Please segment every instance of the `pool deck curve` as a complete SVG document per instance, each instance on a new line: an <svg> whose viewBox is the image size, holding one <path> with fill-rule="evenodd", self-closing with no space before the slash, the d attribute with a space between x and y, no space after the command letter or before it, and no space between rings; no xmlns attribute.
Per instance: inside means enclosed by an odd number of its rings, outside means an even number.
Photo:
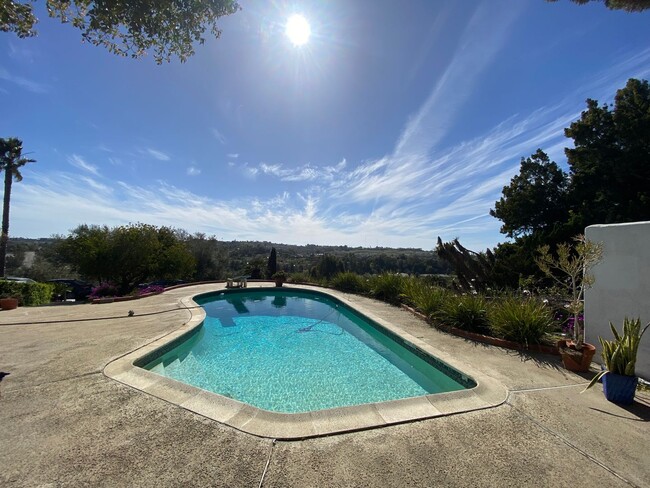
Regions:
<svg viewBox="0 0 650 488"><path fill-rule="evenodd" d="M226 411L212 395L167 384L161 376L132 369L132 360L152 349L157 341L165 342L200 317L188 306L187 297L219 288L223 284L208 284L176 289L142 300L96 305L78 304L23 308L0 312L0 486L115 486L334 487L343 486L650 486L650 394L639 391L633 405L625 407L606 402L600 385L580 394L591 375L578 376L563 369L558 357L507 350L455 337L433 328L402 309L362 297L341 294L342 299L393 327L416 344L471 376L487 388L437 405L427 397L412 399L413 405L366 406L352 415L336 415L320 424L311 414L301 423L263 419L264 415L241 406L233 416L232 404L225 420L214 412Z"/></svg>
<svg viewBox="0 0 650 488"><path fill-rule="evenodd" d="M171 344L176 343L203 323L206 313L192 300L196 293L180 298L179 304L192 312L191 318L180 327L169 334L113 361L104 368L104 374L108 377L200 415L253 435L280 440L295 440L375 428L495 407L505 402L508 393L504 386L482 374L479 369L457 365L454 356L436 350L435 346L413 336L395 324L383 319L361 303L351 301L349 295L333 290L304 285L298 286L287 285L284 289L297 289L313 291L333 297L397 335L413 347L431 355L474 379L478 386L470 389L381 402L292 414L269 411L165 377L137 366L152 361L147 357ZM224 289L223 284L213 286L214 292ZM261 289L253 282L251 289Z"/></svg>

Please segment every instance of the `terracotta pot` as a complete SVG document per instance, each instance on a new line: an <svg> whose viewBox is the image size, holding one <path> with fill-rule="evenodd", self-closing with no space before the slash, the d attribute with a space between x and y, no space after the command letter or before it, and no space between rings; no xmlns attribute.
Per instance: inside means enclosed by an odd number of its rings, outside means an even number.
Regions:
<svg viewBox="0 0 650 488"><path fill-rule="evenodd" d="M583 343L583 347L580 351L573 348L573 341L561 340L558 343L563 364L566 369L576 372L588 372L592 359L595 354L596 349L594 345L587 343Z"/></svg>
<svg viewBox="0 0 650 488"><path fill-rule="evenodd" d="M3 298L1 299L0 300L0 308L3 310L12 310L17 308L18 306L18 299L16 298Z"/></svg>

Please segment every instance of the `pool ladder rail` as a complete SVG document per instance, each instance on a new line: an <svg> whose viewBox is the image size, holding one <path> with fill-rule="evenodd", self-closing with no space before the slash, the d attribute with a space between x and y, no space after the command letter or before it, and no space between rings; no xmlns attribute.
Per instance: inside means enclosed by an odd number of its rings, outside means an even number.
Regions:
<svg viewBox="0 0 650 488"><path fill-rule="evenodd" d="M226 288L247 288L247 281L248 277L246 276L238 276L240 277L231 278L227 278L226 283Z"/></svg>

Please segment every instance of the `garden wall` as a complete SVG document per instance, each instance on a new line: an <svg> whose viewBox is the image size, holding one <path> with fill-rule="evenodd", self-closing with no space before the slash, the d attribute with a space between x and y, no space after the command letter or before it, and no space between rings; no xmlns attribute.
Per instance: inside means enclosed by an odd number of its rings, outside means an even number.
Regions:
<svg viewBox="0 0 650 488"><path fill-rule="evenodd" d="M597 345L597 352L593 360L601 364L599 336L609 339L613 337L609 325L610 320L621 331L624 316L632 318L640 317L644 327L650 320L650 221L624 224L594 225L586 228L586 236L589 240L602 243L604 247L604 255L602 261L593 269L595 280L593 287L585 291L585 333L587 342ZM641 341L636 368L636 374L650 381L650 328Z"/></svg>

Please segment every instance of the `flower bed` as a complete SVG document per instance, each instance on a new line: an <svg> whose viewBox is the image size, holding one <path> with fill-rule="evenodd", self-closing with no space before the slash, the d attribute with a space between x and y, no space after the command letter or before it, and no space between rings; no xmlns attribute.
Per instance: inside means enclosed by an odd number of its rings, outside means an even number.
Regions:
<svg viewBox="0 0 650 488"><path fill-rule="evenodd" d="M94 289L90 297L92 304L97 304L129 301L156 295L162 293L165 289L160 286L149 286L140 290L136 290L132 295L118 296L112 296L109 294L115 290L114 286L106 284L101 284L100 286Z"/></svg>
<svg viewBox="0 0 650 488"><path fill-rule="evenodd" d="M454 335L479 342L515 350L523 350L555 355L560 355L558 347L539 344L534 344L527 346L523 344L507 340L485 335L467 331L452 327L444 327L443 330ZM401 307L409 312L431 324L431 320L423 314L409 306L402 304Z"/></svg>

